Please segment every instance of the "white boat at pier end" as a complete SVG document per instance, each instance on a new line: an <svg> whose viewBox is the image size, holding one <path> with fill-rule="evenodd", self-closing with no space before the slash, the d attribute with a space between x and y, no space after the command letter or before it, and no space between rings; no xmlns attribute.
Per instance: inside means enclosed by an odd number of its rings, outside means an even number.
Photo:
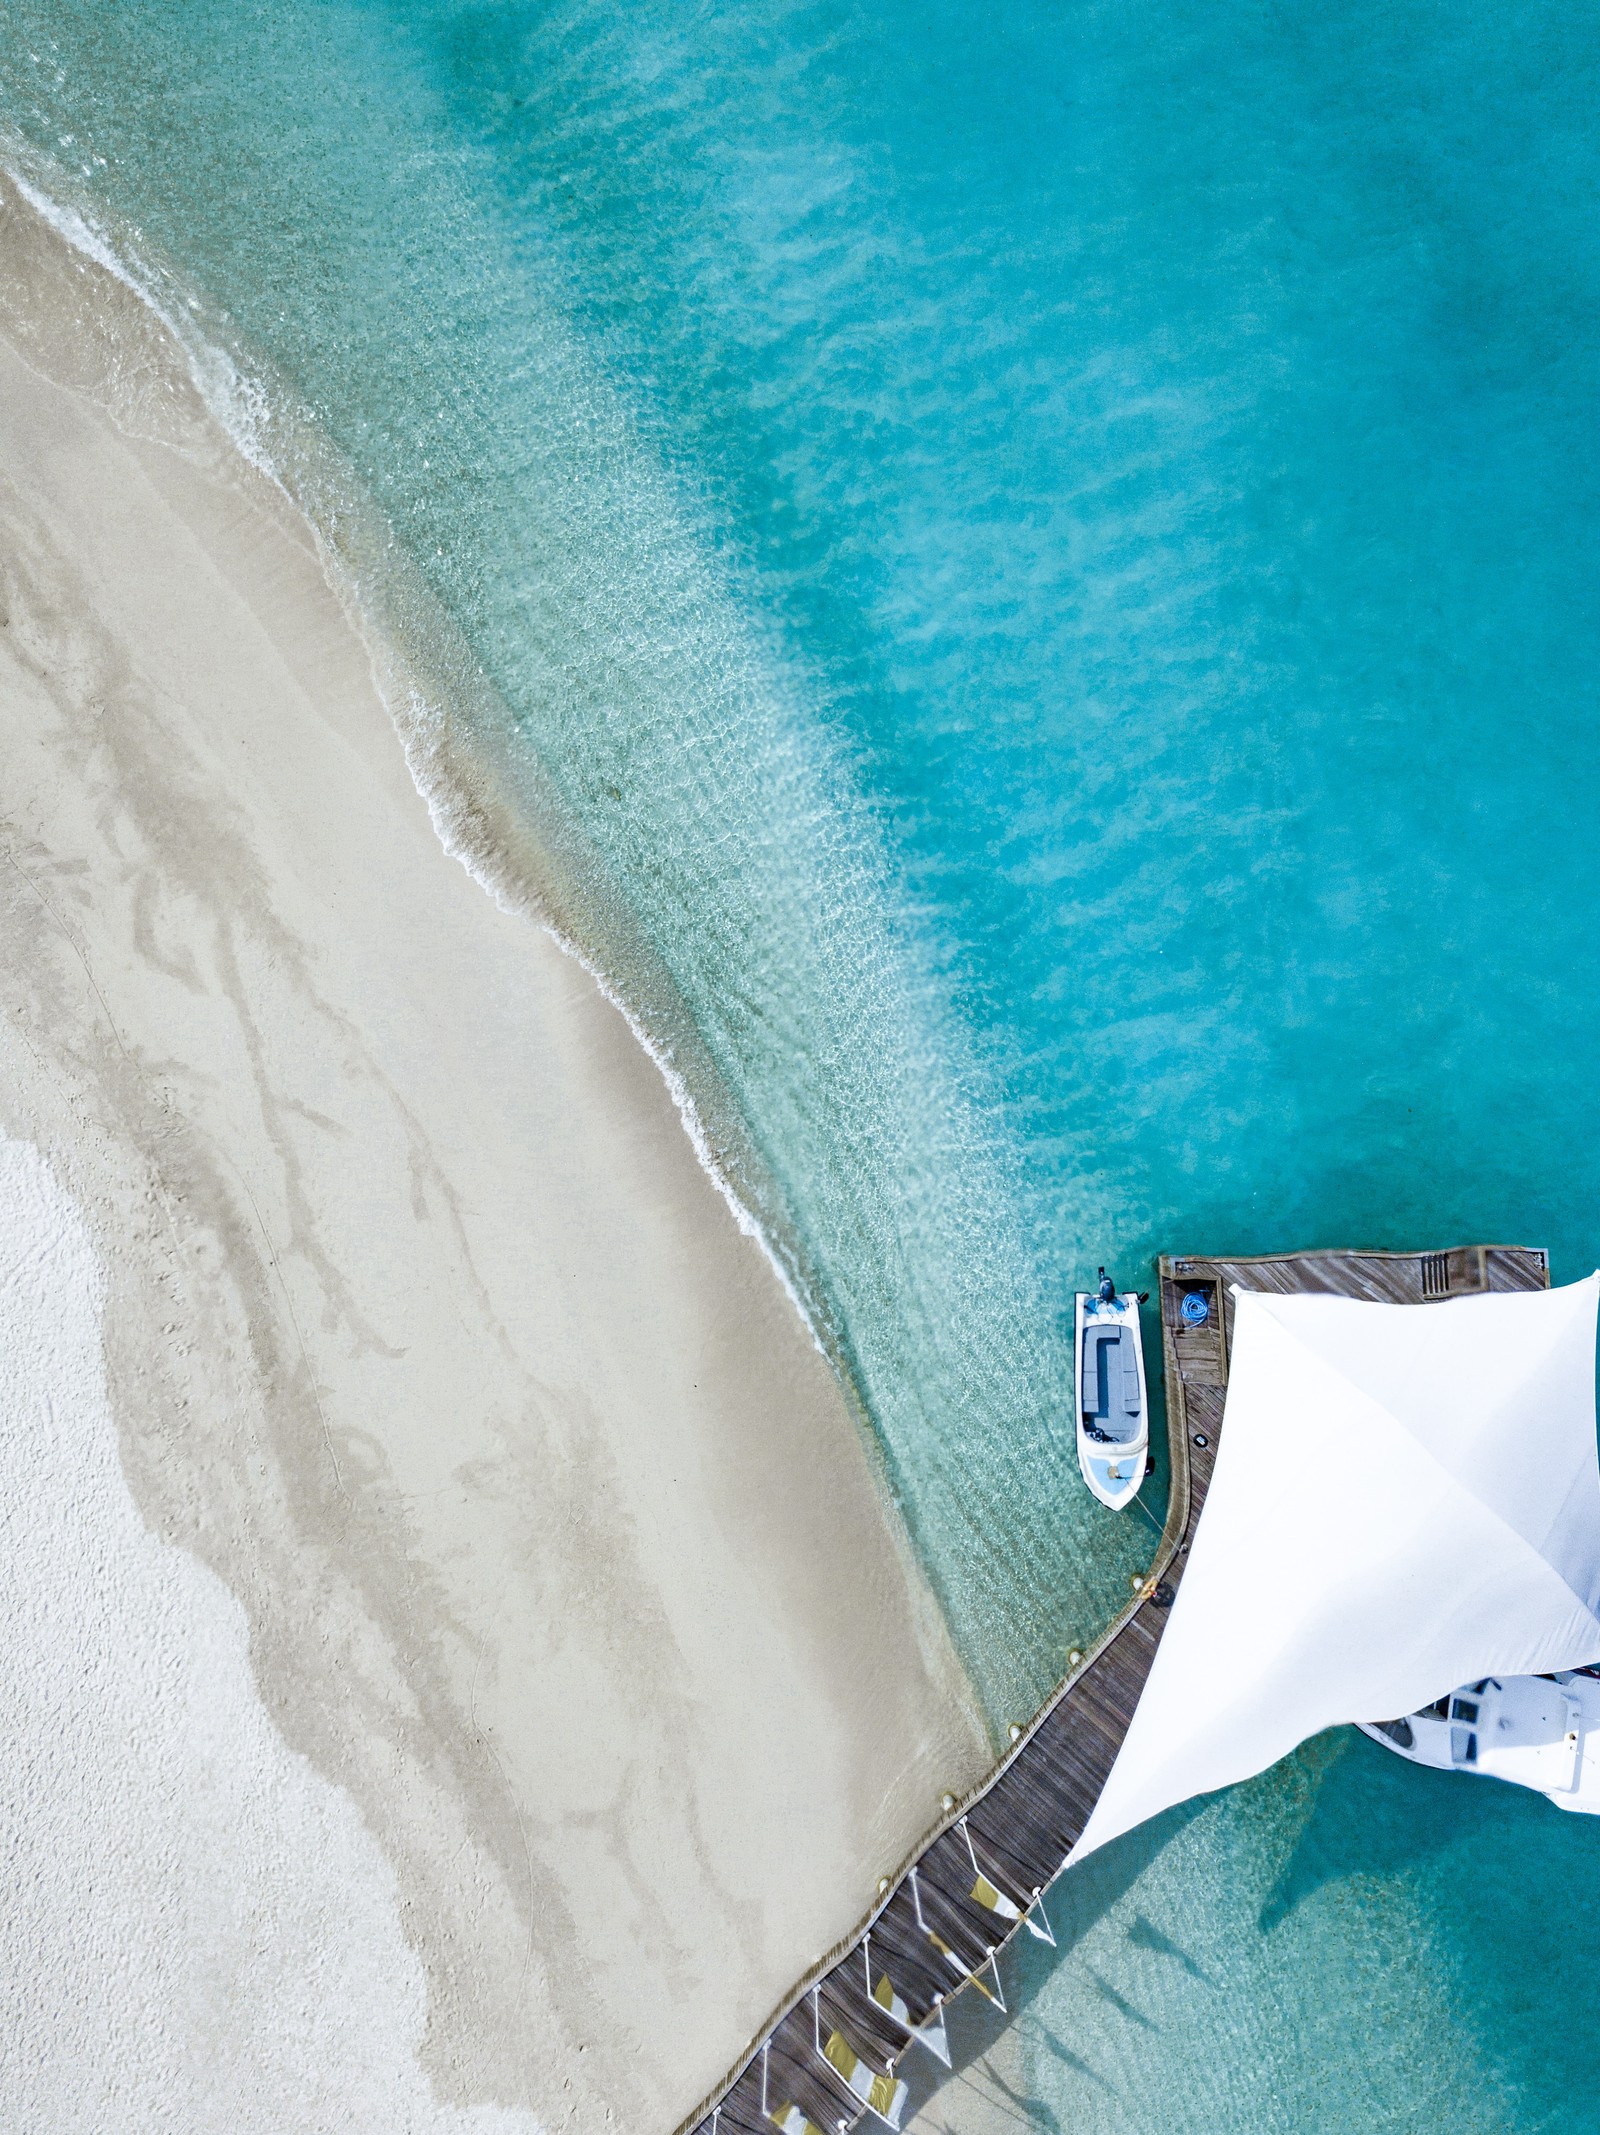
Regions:
<svg viewBox="0 0 1600 2135"><path fill-rule="evenodd" d="M1437 1770L1497 1779L1538 1791L1560 1809L1600 1815L1600 1670L1589 1667L1550 1674L1491 1677L1463 1686L1414 1713L1390 1721L1359 1723L1362 1732L1409 1762Z"/></svg>

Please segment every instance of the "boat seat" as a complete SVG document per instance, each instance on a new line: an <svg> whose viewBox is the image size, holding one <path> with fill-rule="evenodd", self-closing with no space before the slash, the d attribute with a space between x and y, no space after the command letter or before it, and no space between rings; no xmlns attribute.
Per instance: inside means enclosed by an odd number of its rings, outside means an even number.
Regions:
<svg viewBox="0 0 1600 2135"><path fill-rule="evenodd" d="M1123 1406L1129 1415L1138 1416L1141 1406L1137 1346L1136 1341L1129 1332L1121 1344L1123 1367Z"/></svg>
<svg viewBox="0 0 1600 2135"><path fill-rule="evenodd" d="M1137 1438L1142 1418L1138 1355L1132 1333L1121 1324L1090 1326L1085 1335L1084 1379L1085 1421L1092 1438L1109 1445L1125 1444Z"/></svg>
<svg viewBox="0 0 1600 2135"><path fill-rule="evenodd" d="M1086 1380L1094 1389L1093 1415L1108 1420L1119 1406L1128 1413L1136 1415L1140 1409L1138 1362L1133 1345L1122 1326L1090 1329L1088 1337L1091 1353Z"/></svg>
<svg viewBox="0 0 1600 2135"><path fill-rule="evenodd" d="M1115 1365L1120 1343L1120 1328L1090 1327L1087 1338L1089 1354L1086 1358L1085 1390L1092 1400L1092 1409L1085 1408L1100 1421L1109 1421L1112 1408L1112 1388L1115 1382Z"/></svg>

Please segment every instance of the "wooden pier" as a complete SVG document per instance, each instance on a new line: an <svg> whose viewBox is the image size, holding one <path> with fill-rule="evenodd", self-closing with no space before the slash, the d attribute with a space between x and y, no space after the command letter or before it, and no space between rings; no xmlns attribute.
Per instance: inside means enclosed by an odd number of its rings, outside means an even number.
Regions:
<svg viewBox="0 0 1600 2135"><path fill-rule="evenodd" d="M1067 1860L1105 1783L1148 1675L1206 1497L1221 1432L1233 1319L1232 1287L1280 1293L1313 1292L1416 1305L1477 1292L1547 1288L1548 1258L1542 1249L1474 1246L1420 1254L1336 1250L1237 1260L1161 1258L1160 1310L1170 1458L1169 1508L1159 1547L1139 1592L1021 1733L994 1771L946 1816L882 1892L870 1916L798 1984L730 2075L681 2126L686 2135L836 2135L864 2117L896 2114L896 2067L920 2034L941 2042L944 2006L970 1985L1003 2002L997 1958Z"/></svg>

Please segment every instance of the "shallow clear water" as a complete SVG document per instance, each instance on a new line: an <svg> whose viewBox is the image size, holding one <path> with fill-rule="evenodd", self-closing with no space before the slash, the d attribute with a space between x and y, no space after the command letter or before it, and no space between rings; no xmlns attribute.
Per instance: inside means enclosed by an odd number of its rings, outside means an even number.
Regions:
<svg viewBox="0 0 1600 2135"><path fill-rule="evenodd" d="M1010 2025L963 1997L956 2067L911 2128L988 2135L1031 2124L1052 2135L1087 2129L1177 2130L1179 2135L1347 2135L1593 2129L1597 2114L1584 2089L1594 2052L1587 1982L1600 1955L1600 1916L1590 1887L1593 1855L1558 1810L1519 1790L1415 1772L1350 1730L1338 1730L1227 1797L1172 1813L1066 1874L1048 1899L1061 1954L1028 1944L1006 1971Z"/></svg>
<svg viewBox="0 0 1600 2135"><path fill-rule="evenodd" d="M1600 1259L1600 1158L1589 1091L1600 1025L1596 368L1600 368L1600 40L1556 6L1093 6L333 4L219 8L13 0L0 56L0 121L202 303L201 318L337 445L390 520L511 713L525 760L580 839L588 913L630 912L639 932L615 975L726 1121L742 1183L863 1393L909 1526L996 1722L1030 1705L1149 1550L1149 1528L1093 1515L1076 1480L1064 1411L1071 1290L1103 1259L1131 1277L1154 1252L1504 1238L1549 1244L1560 1280ZM1039 1981L1003 2076L1041 2125L1262 2128L1600 2126L1558 2040L1585 2040L1600 1833L1507 1791L1432 1784L1357 1742L1134 1840L1085 1878L1133 1877ZM956 2085L932 2110L954 2124L1002 2107Z"/></svg>

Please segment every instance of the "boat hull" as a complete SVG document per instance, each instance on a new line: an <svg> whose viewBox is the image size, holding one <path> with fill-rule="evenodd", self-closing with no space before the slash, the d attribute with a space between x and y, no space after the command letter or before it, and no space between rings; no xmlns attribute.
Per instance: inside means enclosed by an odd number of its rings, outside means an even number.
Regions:
<svg viewBox="0 0 1600 2135"><path fill-rule="evenodd" d="M1455 1691L1424 1710L1395 1721L1360 1723L1362 1732L1408 1762L1435 1769L1500 1780L1540 1792L1556 1806L1570 1812L1600 1814L1600 1677L1585 1669L1544 1676L1488 1678Z"/></svg>
<svg viewBox="0 0 1600 2135"><path fill-rule="evenodd" d="M1104 1304L1094 1293L1077 1293L1075 1319L1076 1437L1080 1471L1090 1492L1109 1509L1122 1510L1132 1503L1145 1478L1149 1441L1149 1408L1137 1299L1129 1294Z"/></svg>

